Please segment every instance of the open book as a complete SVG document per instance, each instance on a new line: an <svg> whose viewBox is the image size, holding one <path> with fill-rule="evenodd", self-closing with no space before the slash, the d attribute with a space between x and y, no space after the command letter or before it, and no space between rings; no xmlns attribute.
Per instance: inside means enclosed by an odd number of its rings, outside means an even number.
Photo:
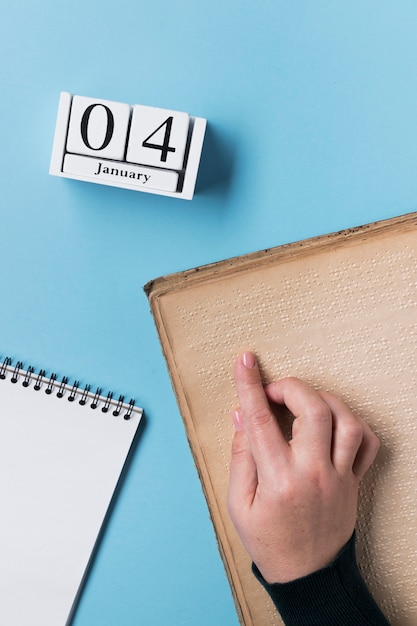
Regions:
<svg viewBox="0 0 417 626"><path fill-rule="evenodd" d="M383 443L377 461L362 483L359 505L357 551L360 568L373 595L393 626L409 626L417 624L416 554L417 396L417 214L413 214L251 254L156 279L145 286L191 447L204 490L241 623L256 626L272 626L283 624L267 595L251 573L250 560L237 537L226 510L230 449L233 427L229 412L238 404L233 381L233 362L242 350L255 351L266 383L287 375L297 376L316 387L336 393L369 422Z"/></svg>

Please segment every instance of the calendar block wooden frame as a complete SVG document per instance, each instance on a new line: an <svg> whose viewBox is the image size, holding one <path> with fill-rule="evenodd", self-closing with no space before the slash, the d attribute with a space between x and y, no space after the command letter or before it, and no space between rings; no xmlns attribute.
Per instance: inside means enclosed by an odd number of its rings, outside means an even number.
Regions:
<svg viewBox="0 0 417 626"><path fill-rule="evenodd" d="M190 200L193 198L207 122L204 118L190 116L190 120L182 169L178 170L165 169L146 164L141 165L123 160L113 160L109 161L100 157L83 157L68 150L67 146L68 134L71 116L71 109L74 95L68 92L61 92L56 123L49 173L56 176L111 186L160 195ZM167 185L168 189L147 187L143 185L129 183L129 178L116 180L102 178L97 179L92 175L83 171L83 160L101 162L116 167L124 166L132 171L145 172L136 176L160 175L166 180L172 172L172 178ZM78 162L71 172L64 171L64 165L65 159L81 162L81 167L77 169ZM129 130L126 137L126 145L129 138Z"/></svg>

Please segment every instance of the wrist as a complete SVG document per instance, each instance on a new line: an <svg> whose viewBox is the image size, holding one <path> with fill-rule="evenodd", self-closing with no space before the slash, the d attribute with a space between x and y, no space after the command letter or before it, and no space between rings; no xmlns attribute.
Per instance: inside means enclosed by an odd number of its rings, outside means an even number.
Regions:
<svg viewBox="0 0 417 626"><path fill-rule="evenodd" d="M287 626L309 626L313 622L324 626L342 623L346 626L356 626L370 624L377 626L390 626L370 595L356 563L355 550L355 532L349 541L342 549L331 564L304 577L285 583L268 584L254 563L252 567L253 573L269 594Z"/></svg>

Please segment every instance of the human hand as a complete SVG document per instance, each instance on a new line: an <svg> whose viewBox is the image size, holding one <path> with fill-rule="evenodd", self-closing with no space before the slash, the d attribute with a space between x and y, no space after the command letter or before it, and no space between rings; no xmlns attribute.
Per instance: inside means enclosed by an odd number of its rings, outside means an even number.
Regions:
<svg viewBox="0 0 417 626"><path fill-rule="evenodd" d="M263 387L257 363L252 353L246 352L237 359L235 365L235 378L240 407L234 414L235 432L232 448L228 502L229 514L245 547L266 581L270 583L284 583L307 575L330 564L350 538L355 526L357 511L357 498L359 483L373 462L379 447L379 441L366 423L333 394L315 391L297 378L286 378ZM287 407L295 418L292 428L292 440L286 441L272 408Z"/></svg>

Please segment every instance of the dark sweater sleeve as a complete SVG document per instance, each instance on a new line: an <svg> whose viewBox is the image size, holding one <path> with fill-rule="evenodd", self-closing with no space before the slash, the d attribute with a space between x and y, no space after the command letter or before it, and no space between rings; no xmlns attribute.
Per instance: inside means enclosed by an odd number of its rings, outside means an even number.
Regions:
<svg viewBox="0 0 417 626"><path fill-rule="evenodd" d="M279 612L286 626L390 626L388 622L373 599L368 590L357 566L355 551L355 533L336 558L330 565L307 576L284 584L268 584L263 578L254 563L252 568L255 575L269 594Z"/></svg>

